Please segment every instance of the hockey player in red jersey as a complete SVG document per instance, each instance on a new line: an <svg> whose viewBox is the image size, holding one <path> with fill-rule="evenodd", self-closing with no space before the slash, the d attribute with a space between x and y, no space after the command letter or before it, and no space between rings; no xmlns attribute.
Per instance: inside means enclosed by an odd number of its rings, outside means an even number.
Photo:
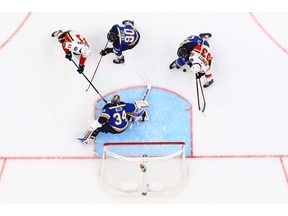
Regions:
<svg viewBox="0 0 288 216"><path fill-rule="evenodd" d="M206 88L210 86L214 81L211 74L210 70L212 58L210 51L210 46L207 40L208 38L212 37L212 33L201 33L198 35L192 35L186 38L180 45L177 51L178 58L169 65L170 70L175 68L178 69L182 67L187 64L196 75L196 79L200 79L204 74L207 80L203 87ZM187 69L183 69L184 73Z"/></svg>
<svg viewBox="0 0 288 216"><path fill-rule="evenodd" d="M196 45L196 46L190 54L189 59L190 64L191 62L191 72L195 73L196 75L196 79L200 79L203 76L205 76L206 80L206 82L203 86L205 89L214 83L213 77L212 79L212 74L210 70L212 61L212 57L213 58L210 51L209 44L205 43L203 43L201 47L201 45Z"/></svg>
<svg viewBox="0 0 288 216"><path fill-rule="evenodd" d="M53 37L57 37L58 38L58 42L61 43L63 49L65 53L65 58L67 58L70 62L72 58L72 54L73 54L79 57L79 65L77 70L80 74L84 72L85 62L87 58L91 53L90 47L89 46L85 38L80 35L77 31L73 30L68 30L63 32L62 30L58 30L58 31L53 32L51 36Z"/></svg>

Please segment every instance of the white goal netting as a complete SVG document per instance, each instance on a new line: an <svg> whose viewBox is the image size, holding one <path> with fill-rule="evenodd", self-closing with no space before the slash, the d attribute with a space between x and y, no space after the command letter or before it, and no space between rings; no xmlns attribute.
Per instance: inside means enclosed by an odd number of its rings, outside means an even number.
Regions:
<svg viewBox="0 0 288 216"><path fill-rule="evenodd" d="M144 195L151 194L171 194L181 190L187 181L188 175L188 169L185 157L185 142L127 142L125 143L105 143L103 153L99 174L101 183L110 193L118 195L135 195L140 194Z"/></svg>

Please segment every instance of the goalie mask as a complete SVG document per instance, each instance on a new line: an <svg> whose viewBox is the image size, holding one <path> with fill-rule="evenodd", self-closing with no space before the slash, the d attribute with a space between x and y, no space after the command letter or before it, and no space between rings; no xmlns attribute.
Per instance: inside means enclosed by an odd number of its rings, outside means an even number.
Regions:
<svg viewBox="0 0 288 216"><path fill-rule="evenodd" d="M111 103L116 105L120 104L120 96L118 95L114 95L112 99L111 98Z"/></svg>

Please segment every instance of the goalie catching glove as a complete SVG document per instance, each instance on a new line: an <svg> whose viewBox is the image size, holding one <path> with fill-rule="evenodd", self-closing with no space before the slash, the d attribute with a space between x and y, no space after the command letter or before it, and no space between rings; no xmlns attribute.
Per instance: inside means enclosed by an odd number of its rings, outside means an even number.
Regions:
<svg viewBox="0 0 288 216"><path fill-rule="evenodd" d="M139 110L144 109L149 107L149 105L148 101L135 101L134 103L136 106L138 111Z"/></svg>
<svg viewBox="0 0 288 216"><path fill-rule="evenodd" d="M149 105L148 101L135 101L134 104L135 104L137 109L136 110L135 112L131 112L127 114L132 117L128 119L130 120L128 121L137 122L150 120L149 119L147 112L144 110L149 107Z"/></svg>

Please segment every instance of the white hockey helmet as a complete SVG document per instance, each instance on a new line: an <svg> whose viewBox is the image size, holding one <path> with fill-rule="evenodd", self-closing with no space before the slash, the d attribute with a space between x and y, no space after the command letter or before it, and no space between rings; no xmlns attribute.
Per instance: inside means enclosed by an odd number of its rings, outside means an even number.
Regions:
<svg viewBox="0 0 288 216"><path fill-rule="evenodd" d="M88 46L83 46L80 51L83 56L83 57L87 58L91 53L91 51Z"/></svg>
<svg viewBox="0 0 288 216"><path fill-rule="evenodd" d="M195 74L201 71L201 65L198 63L196 63L192 65L191 68L191 72L195 73Z"/></svg>

